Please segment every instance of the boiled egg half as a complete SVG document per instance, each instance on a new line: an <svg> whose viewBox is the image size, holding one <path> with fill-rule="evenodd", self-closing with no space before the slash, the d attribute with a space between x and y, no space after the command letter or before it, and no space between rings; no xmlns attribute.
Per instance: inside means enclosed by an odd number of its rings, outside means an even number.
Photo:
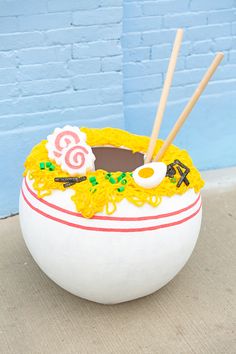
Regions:
<svg viewBox="0 0 236 354"><path fill-rule="evenodd" d="M149 189L154 188L160 184L166 175L167 169L167 167L165 163L161 162L152 162L141 166L135 169L133 173L133 178L137 185L144 188Z"/></svg>

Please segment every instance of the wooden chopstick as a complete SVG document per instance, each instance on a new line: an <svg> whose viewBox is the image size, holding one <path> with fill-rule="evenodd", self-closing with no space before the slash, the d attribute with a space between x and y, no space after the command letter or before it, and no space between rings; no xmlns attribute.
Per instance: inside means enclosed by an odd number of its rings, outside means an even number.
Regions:
<svg viewBox="0 0 236 354"><path fill-rule="evenodd" d="M161 148L158 152L156 157L155 157L154 161L157 161L161 159L181 128L184 123L201 95L215 71L222 60L224 56L224 54L220 52L218 52L213 61L204 76L194 93L193 95L180 115L172 130L169 134L167 138Z"/></svg>
<svg viewBox="0 0 236 354"><path fill-rule="evenodd" d="M181 44L183 36L183 29L178 29L176 35L167 71L166 77L163 88L158 108L157 110L155 119L151 136L147 153L145 159L145 163L149 163L152 159L156 143L156 141L158 137L161 124L162 120L165 110L168 96L171 85L173 78L174 72L176 65L177 59Z"/></svg>

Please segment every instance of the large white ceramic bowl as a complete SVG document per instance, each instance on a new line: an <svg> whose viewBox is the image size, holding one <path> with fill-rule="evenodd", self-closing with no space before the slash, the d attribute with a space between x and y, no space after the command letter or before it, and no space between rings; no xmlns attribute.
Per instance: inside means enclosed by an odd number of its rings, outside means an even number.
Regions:
<svg viewBox="0 0 236 354"><path fill-rule="evenodd" d="M116 212L111 216L101 213L90 219L83 218L75 209L75 205L70 198L73 190L56 191L43 199L38 199L31 182L27 178L23 181L20 199L20 219L23 236L27 246L33 257L42 270L54 281L63 288L74 294L92 301L105 304L112 304L132 300L155 292L171 280L181 269L185 264L190 256L196 243L201 223L201 197L191 189L184 194L171 197L164 197L160 205L155 208L148 205L137 207L125 200L120 203Z"/></svg>

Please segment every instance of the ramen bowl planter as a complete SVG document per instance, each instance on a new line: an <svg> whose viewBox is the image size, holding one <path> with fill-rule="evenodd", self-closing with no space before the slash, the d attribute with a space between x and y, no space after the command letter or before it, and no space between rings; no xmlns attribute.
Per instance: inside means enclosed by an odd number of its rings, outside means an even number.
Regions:
<svg viewBox="0 0 236 354"><path fill-rule="evenodd" d="M23 236L27 246L33 257L42 270L57 284L73 294L92 301L105 304L113 304L127 301L142 297L155 292L170 281L184 266L191 254L198 238L201 222L201 196L191 188L183 194L170 197L163 197L161 203L157 208L146 204L139 208L124 199L117 205L117 209L113 215L109 216L104 213L97 213L90 219L85 218L77 212L71 198L74 190L70 189L64 191L54 190L52 194L43 198L38 198L32 181L25 177L23 181L20 199L20 219Z"/></svg>

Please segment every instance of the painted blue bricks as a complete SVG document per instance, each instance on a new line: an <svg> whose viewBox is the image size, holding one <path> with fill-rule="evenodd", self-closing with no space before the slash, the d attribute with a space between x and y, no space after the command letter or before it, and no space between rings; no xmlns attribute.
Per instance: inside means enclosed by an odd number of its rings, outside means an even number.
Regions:
<svg viewBox="0 0 236 354"><path fill-rule="evenodd" d="M204 169L236 165L236 150L234 146L236 135L236 39L236 0L230 0L39 0L28 0L14 1L1 0L0 13L0 156L1 162L0 217L18 212L18 197L24 160L33 146L48 135L55 127L70 124L99 127L108 126L121 127L138 134L150 134L156 108L160 95L176 30L179 26L185 28L184 38L161 132L161 137L165 138L217 51L224 51L225 58L220 68L209 85L199 103L175 141L178 145L189 150L197 167Z"/></svg>

